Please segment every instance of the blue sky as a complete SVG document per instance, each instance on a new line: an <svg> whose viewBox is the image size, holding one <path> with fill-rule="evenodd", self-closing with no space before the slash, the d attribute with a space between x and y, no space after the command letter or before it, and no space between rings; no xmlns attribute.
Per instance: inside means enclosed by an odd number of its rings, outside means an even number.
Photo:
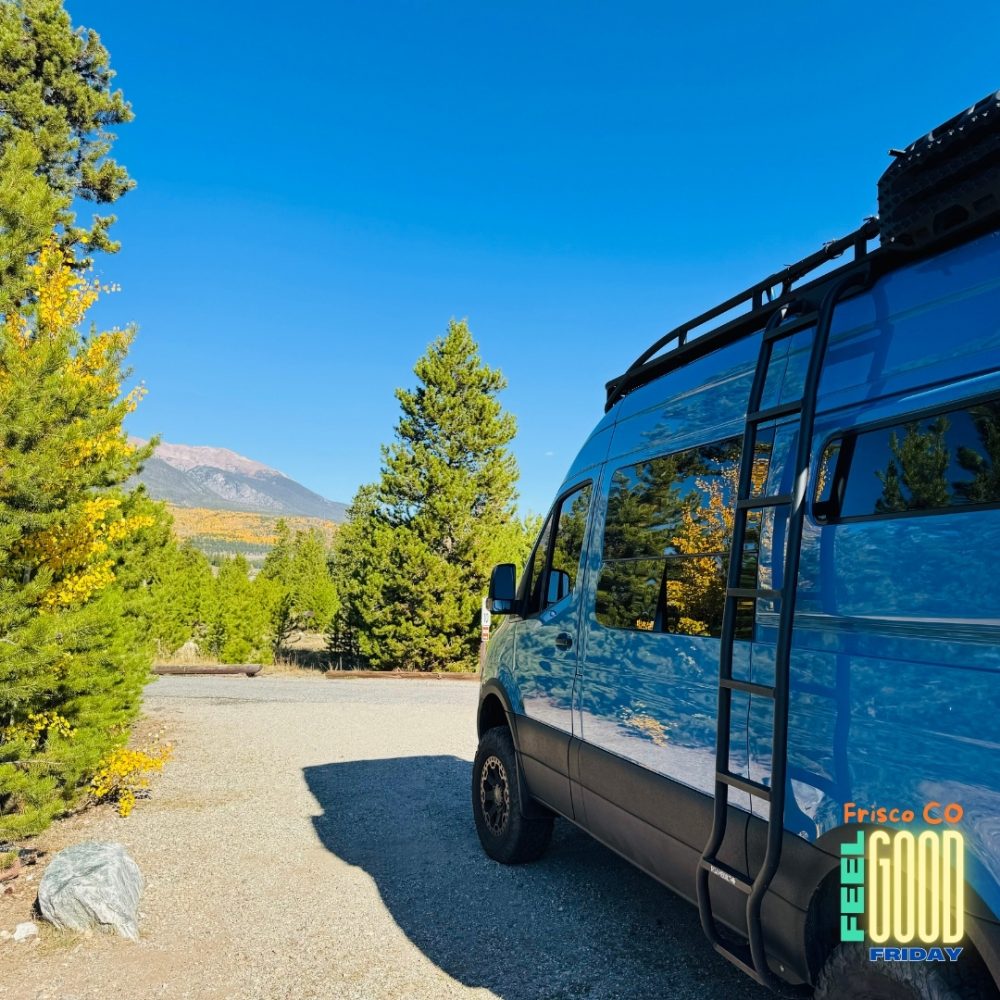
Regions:
<svg viewBox="0 0 1000 1000"><path fill-rule="evenodd" d="M604 383L668 328L857 225L876 208L876 183L890 146L903 145L1000 85L996 52L1000 7L988 4L950 24L939 3L819 5L585 3L506 4L316 2L282 6L244 2L144 4L123 0L68 0L74 20L100 31L136 115L115 148L140 185L116 206L122 252L99 262L99 274L124 288L98 306L101 323L139 323L131 364L150 392L130 423L132 433L230 448L276 467L332 499L349 501L358 485L378 476L380 444L390 439L398 411L393 389L413 383L412 364L452 317L467 317L487 361L503 370L511 384L502 401L518 418L522 505L545 510L575 452L602 412Z"/></svg>

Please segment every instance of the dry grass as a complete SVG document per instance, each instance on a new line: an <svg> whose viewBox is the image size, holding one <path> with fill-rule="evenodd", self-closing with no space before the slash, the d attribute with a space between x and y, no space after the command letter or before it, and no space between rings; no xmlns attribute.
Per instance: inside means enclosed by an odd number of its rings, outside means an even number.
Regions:
<svg viewBox="0 0 1000 1000"><path fill-rule="evenodd" d="M275 662L263 666L258 676L281 677L298 677L315 679L326 671L322 668L316 668L305 666L294 660L283 657L276 657Z"/></svg>
<svg viewBox="0 0 1000 1000"><path fill-rule="evenodd" d="M442 677L448 679L474 679L479 677L479 671L431 672L409 671L377 671L358 669L337 669L337 655L327 652L325 633L303 632L293 636L272 663L262 665L258 676L314 679L319 676L329 676L337 678L364 677L417 678ZM156 657L157 666L219 668L227 665L210 656L185 654L178 651L171 655Z"/></svg>
<svg viewBox="0 0 1000 1000"><path fill-rule="evenodd" d="M293 636L273 663L262 665L261 675L284 676L315 677L329 668L326 650L326 638L324 634L307 632ZM156 656L155 663L159 666L178 666L211 668L225 666L216 657L182 648L169 654Z"/></svg>
<svg viewBox="0 0 1000 1000"><path fill-rule="evenodd" d="M154 664L168 666L220 666L219 661L214 657L198 654L182 654L179 650L167 655L156 655Z"/></svg>

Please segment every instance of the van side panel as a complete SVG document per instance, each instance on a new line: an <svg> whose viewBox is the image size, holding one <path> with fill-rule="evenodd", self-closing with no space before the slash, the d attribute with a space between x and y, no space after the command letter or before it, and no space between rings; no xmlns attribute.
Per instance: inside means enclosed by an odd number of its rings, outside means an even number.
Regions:
<svg viewBox="0 0 1000 1000"><path fill-rule="evenodd" d="M703 368L701 372L678 372L697 380L678 396L662 398L652 407L648 390L626 397L625 404L635 405L635 397L645 396L646 407L630 414L624 408L617 422L596 505L583 592L584 620L576 699L577 733L588 743L710 794L714 788L715 716L719 646L717 639L609 628L599 622L595 613L608 495L614 470L647 458L734 436L742 426L756 346L742 342L689 368ZM733 768L738 772L746 768L744 723L736 711ZM749 675L749 644L744 644L743 667ZM749 797L734 798L736 804L749 808Z"/></svg>
<svg viewBox="0 0 1000 1000"><path fill-rule="evenodd" d="M964 381L980 373L995 372L1000 358L1000 325L997 320L1000 297L1000 233L993 233L940 255L887 274L869 293L844 301L837 309L819 393L819 413L859 404L867 408L880 399Z"/></svg>
<svg viewBox="0 0 1000 1000"><path fill-rule="evenodd" d="M885 517L827 525L808 519L804 535L791 669L787 829L813 842L843 825L845 802L861 808L913 808L919 816L926 802L958 803L965 809L960 828L966 837L968 878L977 893L970 906L987 916L1000 912L1000 600L995 554L1000 550L1000 509L978 509ZM844 303L836 316L817 418L813 467L817 469L825 440L846 430L924 413L1000 390L1000 237L995 234L886 276L870 292ZM751 777L769 780L771 711L759 697L751 702L749 733ZM758 601L757 638L753 653L754 681L771 682L777 609ZM761 557L772 573L780 572L780 538ZM789 380L805 367L799 342L788 361ZM767 803L753 802L754 815L767 817Z"/></svg>
<svg viewBox="0 0 1000 1000"><path fill-rule="evenodd" d="M651 457L733 437L741 430L757 344L740 343L687 375L686 391L668 399L645 396L645 406L630 414L620 410L596 501L583 589L581 655L576 687L574 734L582 740L573 795L582 804L577 814L595 836L689 898L693 898L695 869L710 826L714 782L718 639L609 628L598 622L595 610L608 493L614 469ZM733 817L722 855L735 868L745 864L744 831L750 798L734 792ZM747 774L745 725L748 701L733 715L733 771ZM720 917L738 928L745 922L742 907L720 897ZM749 642L736 657L749 676ZM635 408L640 402L638 392L625 401Z"/></svg>
<svg viewBox="0 0 1000 1000"><path fill-rule="evenodd" d="M576 818L594 836L652 876L692 902L695 897L695 871L712 823L712 800L708 796L575 738L574 745L578 750L578 765L570 770L575 777L574 794L582 802ZM730 806L730 825L719 856L732 866L744 865L746 812ZM731 892L718 894L718 918L741 933L746 929L744 901ZM670 822L674 816L684 820L680 827Z"/></svg>

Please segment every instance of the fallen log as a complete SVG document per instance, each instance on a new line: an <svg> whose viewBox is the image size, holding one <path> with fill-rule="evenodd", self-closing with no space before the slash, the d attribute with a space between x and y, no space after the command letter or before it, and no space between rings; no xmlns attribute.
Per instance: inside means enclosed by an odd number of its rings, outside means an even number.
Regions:
<svg viewBox="0 0 1000 1000"><path fill-rule="evenodd" d="M252 677L261 671L263 665L259 664L192 665L188 664L154 664L152 669L154 674L161 675L237 675L244 674L248 677Z"/></svg>
<svg viewBox="0 0 1000 1000"><path fill-rule="evenodd" d="M322 676L331 679L380 679L421 680L434 679L439 680L480 681L480 673L469 671L458 672L444 671L413 671L393 670L387 671L365 670L334 670L325 671Z"/></svg>

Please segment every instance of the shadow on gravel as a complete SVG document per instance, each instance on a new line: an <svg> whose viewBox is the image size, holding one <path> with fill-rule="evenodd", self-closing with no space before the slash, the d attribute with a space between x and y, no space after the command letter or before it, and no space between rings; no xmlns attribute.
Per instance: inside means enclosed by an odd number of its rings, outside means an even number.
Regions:
<svg viewBox="0 0 1000 1000"><path fill-rule="evenodd" d="M559 821L548 855L531 866L506 867L489 860L481 850L472 821L469 795L471 764L448 755L343 762L304 769L309 789L324 812L313 820L318 837L328 850L372 876L390 913L407 937L446 974L469 987L485 987L506 1000L573 998L763 998L769 995L715 954L702 935L696 909L638 871L567 822Z"/></svg>

